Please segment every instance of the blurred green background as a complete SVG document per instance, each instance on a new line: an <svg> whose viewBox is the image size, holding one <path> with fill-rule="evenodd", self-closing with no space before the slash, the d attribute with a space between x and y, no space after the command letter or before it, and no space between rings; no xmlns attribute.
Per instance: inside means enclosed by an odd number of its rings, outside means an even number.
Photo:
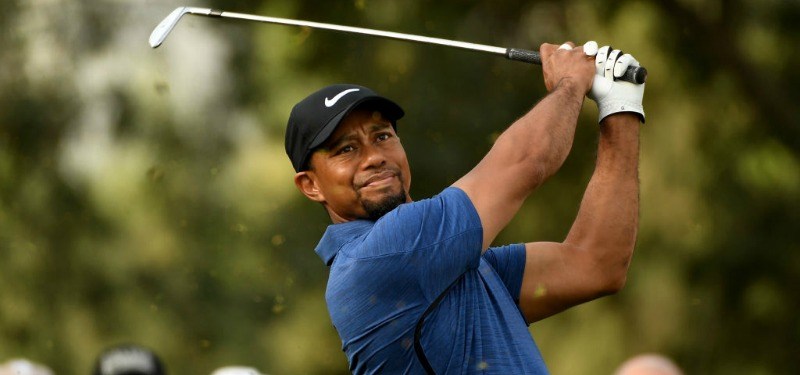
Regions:
<svg viewBox="0 0 800 375"><path fill-rule="evenodd" d="M47 364L59 374L88 374L97 354L108 345L131 341L155 349L173 374L206 374L223 365L247 364L273 374L345 374L348 367L323 302L327 270L312 250L330 220L320 207L304 199L291 183L293 172L283 150L284 127L291 105L325 84L350 82L369 86L402 104L407 112L399 127L413 170L412 196L418 199L437 193L471 168L488 149L498 133L545 95L539 67L472 52L289 27L186 16L159 50L146 45L150 31L176 6L188 5L405 32L501 46L536 49L543 42L598 40L634 54L650 71L644 103L648 118L642 132L640 237L626 287L620 294L583 305L530 327L553 374L608 374L629 355L656 351L670 356L690 374L800 374L800 112L796 103L800 96L800 3L796 0L489 1L363 0L338 1L252 0L184 2L144 0L4 0L0 20L0 293L0 361L22 356ZM593 167L597 134L595 105L585 102L573 151L562 170L530 199L497 243L564 239Z"/></svg>

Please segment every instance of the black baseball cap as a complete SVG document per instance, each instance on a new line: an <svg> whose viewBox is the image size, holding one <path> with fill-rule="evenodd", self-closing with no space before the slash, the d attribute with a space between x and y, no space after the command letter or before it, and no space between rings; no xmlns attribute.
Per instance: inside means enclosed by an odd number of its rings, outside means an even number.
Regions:
<svg viewBox="0 0 800 375"><path fill-rule="evenodd" d="M351 84L335 84L323 88L313 93L295 105L292 110L288 122L285 141L286 152L296 172L306 169L308 160L315 149L327 140L342 120L354 109L367 102L373 103L378 111L396 128L396 121L404 116L404 112L400 106L370 89L362 86Z"/></svg>

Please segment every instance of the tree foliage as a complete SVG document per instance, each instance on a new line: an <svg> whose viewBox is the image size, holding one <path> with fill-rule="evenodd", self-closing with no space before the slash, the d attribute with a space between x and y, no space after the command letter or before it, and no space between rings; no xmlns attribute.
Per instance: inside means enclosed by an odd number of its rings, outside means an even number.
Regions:
<svg viewBox="0 0 800 375"><path fill-rule="evenodd" d="M283 152L283 132L291 105L322 85L346 81L369 86L399 102L408 114L398 125L413 171L412 197L421 198L435 194L478 163L497 135L545 94L539 68L471 52L297 28L186 16L159 50L145 44L151 29L179 3L143 1L9 1L0 15L0 229L0 361L19 356L41 361L63 374L88 373L96 354L113 343L132 342L154 348L174 374L202 374L229 363L247 364L273 374L346 374L347 365L324 305L326 269L312 250L329 221L320 207L304 199L293 187L291 167ZM642 133L642 211L638 245L625 290L533 325L531 329L553 374L608 374L629 355L654 351L672 356L689 374L800 374L800 294L800 246L796 236L800 215L800 129L799 90L800 3L793 1L642 0L638 1L374 1L216 0L201 4L227 10L414 33L501 46L535 49L543 42L598 40L634 54L651 71L645 96L647 120ZM597 135L594 104L586 101L572 153L560 172L531 198L497 242L561 240L567 232L592 169Z"/></svg>

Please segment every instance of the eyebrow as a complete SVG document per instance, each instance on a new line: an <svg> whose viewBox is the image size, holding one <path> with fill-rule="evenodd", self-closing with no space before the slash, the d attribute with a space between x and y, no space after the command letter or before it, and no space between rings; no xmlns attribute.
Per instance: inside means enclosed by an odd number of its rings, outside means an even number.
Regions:
<svg viewBox="0 0 800 375"><path fill-rule="evenodd" d="M344 143L358 138L355 131L353 131L330 141L327 145L322 147L328 150L332 150L337 148ZM382 130L391 127L391 124L377 122L369 125L369 131L374 132Z"/></svg>

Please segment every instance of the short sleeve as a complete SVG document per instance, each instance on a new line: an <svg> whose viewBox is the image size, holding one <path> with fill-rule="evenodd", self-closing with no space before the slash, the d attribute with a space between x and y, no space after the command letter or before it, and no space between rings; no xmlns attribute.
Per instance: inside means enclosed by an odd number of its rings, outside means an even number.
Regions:
<svg viewBox="0 0 800 375"><path fill-rule="evenodd" d="M407 262L425 295L432 300L457 278L469 269L475 269L479 266L483 239L483 231L478 213L468 196L458 188L450 187L432 198L401 205L377 221L366 241L371 248L369 252L374 256L400 256L398 261Z"/></svg>
<svg viewBox="0 0 800 375"><path fill-rule="evenodd" d="M489 249L484 253L483 257L492 267L502 280L513 299L518 305L520 296L523 276L525 267L526 253L524 244L513 244L500 247L494 247Z"/></svg>

